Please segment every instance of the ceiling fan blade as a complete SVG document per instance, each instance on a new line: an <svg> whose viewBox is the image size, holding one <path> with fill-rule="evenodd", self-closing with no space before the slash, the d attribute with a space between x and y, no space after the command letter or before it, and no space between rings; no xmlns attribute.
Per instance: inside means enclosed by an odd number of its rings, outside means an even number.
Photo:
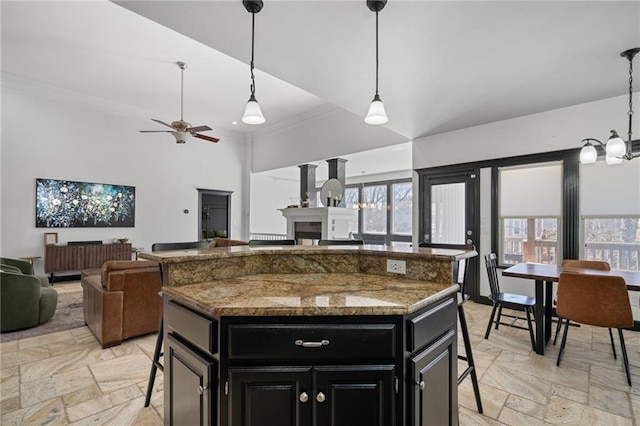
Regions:
<svg viewBox="0 0 640 426"><path fill-rule="evenodd" d="M160 132L164 133L164 132L168 133L172 133L172 131L164 130L141 130L138 132L145 133L153 133Z"/></svg>
<svg viewBox="0 0 640 426"><path fill-rule="evenodd" d="M154 119L150 119L153 121L168 127L173 129L173 127L171 125L164 122L160 120Z"/></svg>
<svg viewBox="0 0 640 426"><path fill-rule="evenodd" d="M216 143L220 140L217 138L212 137L195 133L191 133L193 137L205 140Z"/></svg>
<svg viewBox="0 0 640 426"><path fill-rule="evenodd" d="M208 126L204 125L203 126L191 127L187 129L187 131L192 132L199 132L213 130L213 129Z"/></svg>

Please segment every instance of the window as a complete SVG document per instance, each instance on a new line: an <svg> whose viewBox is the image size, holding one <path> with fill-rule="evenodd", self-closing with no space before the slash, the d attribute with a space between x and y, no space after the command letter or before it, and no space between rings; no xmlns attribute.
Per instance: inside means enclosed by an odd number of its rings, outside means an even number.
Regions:
<svg viewBox="0 0 640 426"><path fill-rule="evenodd" d="M386 234L387 222L387 185L376 185L374 186L365 186L363 192L363 232L370 234Z"/></svg>
<svg viewBox="0 0 640 426"><path fill-rule="evenodd" d="M410 246L412 237L413 213L413 185L410 179L400 181L386 181L354 185L346 187L344 194L345 206L359 208L359 226L355 227L357 238L362 239L368 244L383 244L392 245L402 243Z"/></svg>
<svg viewBox="0 0 640 426"><path fill-rule="evenodd" d="M392 183L392 208L391 212L392 234L405 235L412 235L412 182Z"/></svg>
<svg viewBox="0 0 640 426"><path fill-rule="evenodd" d="M514 264L522 262L557 263L559 259L559 226L561 213L562 163L555 162L513 167L506 167L499 170L499 195L501 257L499 261L503 264Z"/></svg>
<svg viewBox="0 0 640 426"><path fill-rule="evenodd" d="M638 272L640 260L640 161L624 162L620 165L608 166L603 162L580 166L580 203L583 243L581 258L592 260L603 260L608 262L612 269L633 270Z"/></svg>
<svg viewBox="0 0 640 426"><path fill-rule="evenodd" d="M359 208L359 191L358 187L348 187L344 191L345 208ZM351 228L354 233L359 233L359 229L358 222L357 222L353 224L352 223Z"/></svg>

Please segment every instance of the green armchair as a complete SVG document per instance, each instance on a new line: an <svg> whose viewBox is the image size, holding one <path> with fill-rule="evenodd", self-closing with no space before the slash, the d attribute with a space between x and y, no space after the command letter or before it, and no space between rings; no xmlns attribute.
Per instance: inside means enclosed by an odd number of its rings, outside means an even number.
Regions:
<svg viewBox="0 0 640 426"><path fill-rule="evenodd" d="M6 332L29 328L44 323L53 317L56 309L58 297L57 291L50 287L43 287L38 277L31 275L25 275L2 265L0 272L0 332Z"/></svg>
<svg viewBox="0 0 640 426"><path fill-rule="evenodd" d="M25 275L30 275L34 276L40 280L42 287L48 287L50 286L48 278L44 276L36 276L34 273L34 269L32 264L26 261L4 257L0 257L0 264L3 270L8 270L7 266L14 268L18 268L21 273Z"/></svg>

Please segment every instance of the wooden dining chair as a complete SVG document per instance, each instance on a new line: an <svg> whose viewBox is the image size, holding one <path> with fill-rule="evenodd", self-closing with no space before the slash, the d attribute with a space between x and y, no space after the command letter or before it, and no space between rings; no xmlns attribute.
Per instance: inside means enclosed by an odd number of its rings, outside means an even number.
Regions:
<svg viewBox="0 0 640 426"><path fill-rule="evenodd" d="M610 271L610 266L608 262L604 261L585 260L573 259L564 259L561 264L562 268L582 269L586 269L606 271ZM558 315L557 325L553 343L555 345L561 329L563 319ZM609 333L611 342L614 349L614 356L615 354L615 348L613 338L613 334L611 329L609 329ZM554 299L553 303L555 307L557 304L557 299Z"/></svg>
<svg viewBox="0 0 640 426"><path fill-rule="evenodd" d="M250 247L267 246L283 246L296 245L295 240L291 239L271 240L258 240L254 239L247 242Z"/></svg>
<svg viewBox="0 0 640 426"><path fill-rule="evenodd" d="M490 334L492 325L495 323L495 329L497 330L500 324L522 329L528 329L533 350L535 350L535 341L532 318L536 301L534 297L510 293L505 293L500 290L497 268L497 257L495 253L491 253L485 256L485 261L491 292L490 298L493 304L492 311L486 331L484 339L488 339ZM522 327L516 324L516 321L522 317L516 315L504 314L502 311L505 304L510 308L524 310L526 317L528 328ZM503 315L514 319L509 323L500 322ZM497 318L494 317L497 310Z"/></svg>
<svg viewBox="0 0 640 426"><path fill-rule="evenodd" d="M471 379L477 406L479 413L483 413L483 409L481 400L477 375L467 323L463 305L470 298L465 292L465 287L467 280L469 259L462 259L453 263L453 271L454 281L460 286L457 296L457 306L460 328L465 348L465 355L458 354L458 359L462 360L467 362L467 366L459 375L457 380L458 386L469 374ZM428 248L445 249L470 250L475 250L475 246L471 245L465 245L434 243L429 243L421 242L418 247Z"/></svg>
<svg viewBox="0 0 640 426"><path fill-rule="evenodd" d="M631 386L631 377L629 369L629 362L623 335L622 329L633 326L634 322L627 287L624 278L617 276L595 275L589 275L577 273L562 273L559 279L557 297L557 313L563 318L564 329L557 361L559 367L566 344L569 326L571 321L596 327L617 328L620 340L624 366L629 386ZM617 359L614 347L613 356Z"/></svg>

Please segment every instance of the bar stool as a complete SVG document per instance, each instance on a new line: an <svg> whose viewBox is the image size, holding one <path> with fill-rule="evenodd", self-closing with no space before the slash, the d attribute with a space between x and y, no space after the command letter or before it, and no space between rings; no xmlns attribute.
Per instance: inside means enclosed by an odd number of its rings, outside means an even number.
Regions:
<svg viewBox="0 0 640 426"><path fill-rule="evenodd" d="M163 364L159 361L163 354L162 348L163 344L163 320L161 317L157 337L148 384L145 399L144 407L148 407L150 403L153 387L158 369L164 373ZM159 243L152 244L152 251L184 250L191 249L204 249L208 248L208 243L205 241L198 241L194 242ZM162 266L160 266L160 273L162 282L164 283L162 271ZM162 299L162 292L159 292L159 295Z"/></svg>
<svg viewBox="0 0 640 426"><path fill-rule="evenodd" d="M144 408L149 406L154 384L156 375L159 368L164 373L163 365L160 361L160 359L163 355L162 347L163 343L163 319L161 318L157 337L156 342L148 384L145 399ZM160 291L159 295L162 299L162 294Z"/></svg>
<svg viewBox="0 0 640 426"><path fill-rule="evenodd" d="M468 268L467 263L468 259L463 259L454 263L453 268L453 273L456 278L455 281L460 287L457 297L457 307L460 326L461 331L465 348L465 355L458 354L458 359L467 362L467 367L459 375L457 380L458 386L467 376L471 376L478 412L482 415L483 409L480 394L476 368L473 356L466 318L464 311L463 304L470 299L468 295L464 293ZM441 249L475 250L475 246L471 245L440 244L436 243L423 243L419 243L419 247Z"/></svg>

